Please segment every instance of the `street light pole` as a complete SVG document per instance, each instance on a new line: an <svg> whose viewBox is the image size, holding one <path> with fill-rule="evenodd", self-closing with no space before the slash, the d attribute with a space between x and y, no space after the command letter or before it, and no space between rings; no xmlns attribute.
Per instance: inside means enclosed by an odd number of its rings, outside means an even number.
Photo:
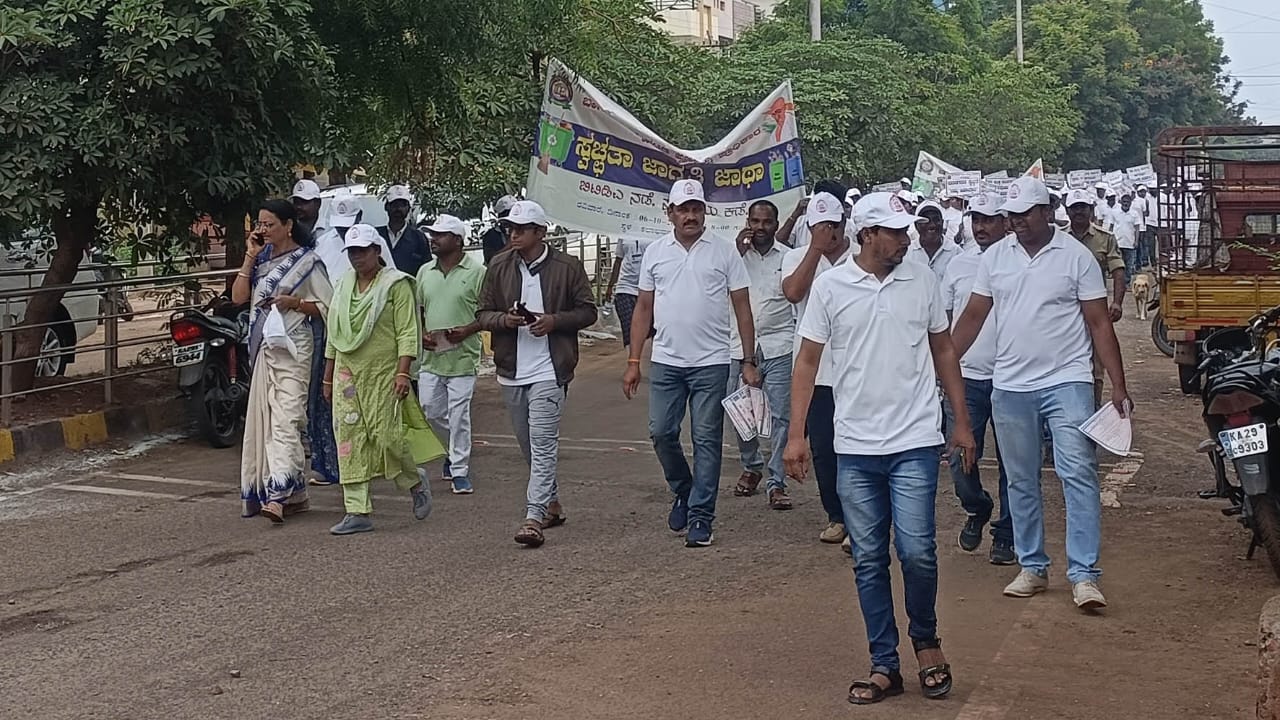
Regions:
<svg viewBox="0 0 1280 720"><path fill-rule="evenodd" d="M1022 0L1016 0L1015 7L1016 37L1016 59L1019 64L1024 64L1023 27L1023 13Z"/></svg>
<svg viewBox="0 0 1280 720"><path fill-rule="evenodd" d="M809 0L809 20L811 37L811 41L816 42L821 41L822 37L821 26L821 0Z"/></svg>

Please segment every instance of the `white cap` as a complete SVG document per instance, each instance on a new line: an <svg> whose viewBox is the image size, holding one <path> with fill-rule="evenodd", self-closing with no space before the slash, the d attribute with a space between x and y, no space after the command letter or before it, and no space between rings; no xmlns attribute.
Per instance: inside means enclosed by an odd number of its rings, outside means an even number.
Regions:
<svg viewBox="0 0 1280 720"><path fill-rule="evenodd" d="M916 193L906 189L897 191L896 195L899 199L912 204L916 204L919 202Z"/></svg>
<svg viewBox="0 0 1280 720"><path fill-rule="evenodd" d="M329 226L334 227L351 227L356 224L361 211L359 201L352 195L348 193L336 195L330 208L329 217Z"/></svg>
<svg viewBox="0 0 1280 720"><path fill-rule="evenodd" d="M669 197L669 204L673 206L678 206L687 202L696 201L705 204L705 197L703 188L700 182L690 179L682 179L676 181L672 186Z"/></svg>
<svg viewBox="0 0 1280 720"><path fill-rule="evenodd" d="M851 206L862 196L861 191L856 188L850 188L845 195L845 203Z"/></svg>
<svg viewBox="0 0 1280 720"><path fill-rule="evenodd" d="M981 215L989 217L994 217L1002 215L1001 207L1004 201L1004 197L998 193L988 192L984 192L969 198L968 213Z"/></svg>
<svg viewBox="0 0 1280 720"><path fill-rule="evenodd" d="M355 225L348 230L344 239L344 249L357 248L363 248L379 246L381 239L375 228L370 225L364 223Z"/></svg>
<svg viewBox="0 0 1280 720"><path fill-rule="evenodd" d="M1105 182L1100 181L1095 184L1094 189L1110 190L1110 186Z"/></svg>
<svg viewBox="0 0 1280 720"><path fill-rule="evenodd" d="M911 186L912 182L909 178L903 177L904 178L900 178L899 182L906 185Z"/></svg>
<svg viewBox="0 0 1280 720"><path fill-rule="evenodd" d="M822 222L840 222L844 217L844 205L831 194L826 192L819 192L808 203L806 212L805 221L806 226L812 227Z"/></svg>
<svg viewBox="0 0 1280 720"><path fill-rule="evenodd" d="M1067 193L1064 203L1065 207L1070 207L1081 204L1086 204L1090 206L1095 205L1096 196L1083 189L1074 189Z"/></svg>
<svg viewBox="0 0 1280 720"><path fill-rule="evenodd" d="M452 215L442 214L437 217L433 223L426 228L427 231L432 233L451 234L455 235L465 240L468 236L468 227L464 221Z"/></svg>
<svg viewBox="0 0 1280 720"><path fill-rule="evenodd" d="M907 211L899 194L884 192L872 192L861 198L854 206L852 215L855 231L873 227L884 227L894 229L905 229L922 219Z"/></svg>
<svg viewBox="0 0 1280 720"><path fill-rule="evenodd" d="M320 198L320 189L317 183L308 179L304 179L296 182L293 188L291 199L316 200Z"/></svg>
<svg viewBox="0 0 1280 720"><path fill-rule="evenodd" d="M1105 197L1109 198L1117 196L1117 192L1112 188L1108 188L1105 193Z"/></svg>
<svg viewBox="0 0 1280 720"><path fill-rule="evenodd" d="M501 222L516 226L531 225L536 225L546 228L549 224L544 209L537 202L525 200L515 202L510 212Z"/></svg>
<svg viewBox="0 0 1280 720"><path fill-rule="evenodd" d="M1013 181L1006 192L1006 200L1001 207L1002 212L1023 214L1038 205L1050 206L1050 198L1047 187L1041 179L1030 176L1022 176Z"/></svg>
<svg viewBox="0 0 1280 720"><path fill-rule="evenodd" d="M1135 191L1143 191L1148 189L1146 185L1142 183L1140 183L1136 185Z"/></svg>
<svg viewBox="0 0 1280 720"><path fill-rule="evenodd" d="M511 195L504 195L497 200L494 204L494 213L497 215L501 215L510 211L517 201L515 197Z"/></svg>
<svg viewBox="0 0 1280 720"><path fill-rule="evenodd" d="M385 198L386 203L390 203L397 200L404 200L408 202L412 205L414 201L414 197L406 185L392 185L387 190Z"/></svg>
<svg viewBox="0 0 1280 720"><path fill-rule="evenodd" d="M935 209L939 214L943 214L943 208L938 202L931 200L926 200L918 205L916 209L916 214L920 215L924 209L929 208Z"/></svg>

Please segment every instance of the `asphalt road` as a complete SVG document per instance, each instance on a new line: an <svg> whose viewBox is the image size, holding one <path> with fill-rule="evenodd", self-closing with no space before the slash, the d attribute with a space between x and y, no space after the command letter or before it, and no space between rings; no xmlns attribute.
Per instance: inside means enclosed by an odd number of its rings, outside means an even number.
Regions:
<svg viewBox="0 0 1280 720"><path fill-rule="evenodd" d="M343 539L326 534L341 512L336 489L314 491L312 512L278 527L238 516L238 451L210 449L197 441L160 439L73 456L52 456L0 476L0 718L439 718L1030 718L1242 718L1254 715L1257 613L1278 585L1262 558L1244 561L1245 532L1193 492L1209 484L1208 465L1193 449L1203 434L1195 401L1176 393L1172 364L1152 349L1144 324L1126 318L1120 327L1138 410L1136 458L1104 457L1104 585L1111 607L1091 617L1073 607L1063 573L1061 494L1047 473L1049 549L1056 563L1050 592L1027 601L999 596L1014 572L960 551L953 541L963 519L945 475L939 495L940 629L957 687L947 701L922 700L907 652L908 693L874 708L854 708L844 701L848 683L869 669L849 561L837 548L816 542L824 518L813 485L798 489L795 511L771 512L762 497L736 498L728 491L739 470L727 451L714 548L689 550L664 527L668 496L646 437L645 400L623 401L618 382L624 362L612 344L587 349L562 428L561 486L570 521L537 550L522 549L510 540L523 514L524 472L493 380L484 380L475 405L477 494L458 498L436 481L436 511L425 523L412 520L409 500L388 485L375 492L376 533Z"/></svg>

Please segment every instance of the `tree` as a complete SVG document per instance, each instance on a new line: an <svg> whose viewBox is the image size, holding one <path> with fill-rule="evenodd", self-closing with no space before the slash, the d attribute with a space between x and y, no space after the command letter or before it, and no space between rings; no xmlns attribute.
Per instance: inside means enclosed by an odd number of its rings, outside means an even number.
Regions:
<svg viewBox="0 0 1280 720"><path fill-rule="evenodd" d="M329 57L304 20L310 7L302 0L10 0L0 8L0 199L0 227L11 233L31 228L51 228L55 245L45 287L70 283L85 251L95 240L95 228L100 218L112 223L157 223L176 245L189 246L191 222L206 212L242 234L244 212L260 198L290 182L289 168L319 146L320 109L330 103L331 69ZM37 293L28 304L24 324L37 325L53 320L62 292ZM19 356L34 357L42 331L33 328L19 335ZM17 389L30 387L34 363L26 363L14 374Z"/></svg>

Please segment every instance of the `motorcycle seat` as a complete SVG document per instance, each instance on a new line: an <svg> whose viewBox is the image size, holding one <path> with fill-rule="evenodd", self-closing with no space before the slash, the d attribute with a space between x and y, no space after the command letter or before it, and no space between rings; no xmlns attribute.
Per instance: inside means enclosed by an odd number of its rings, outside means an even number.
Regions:
<svg viewBox="0 0 1280 720"><path fill-rule="evenodd" d="M233 334L240 333L240 328L239 324L236 320L215 316L206 316L207 320L209 324L223 329Z"/></svg>

